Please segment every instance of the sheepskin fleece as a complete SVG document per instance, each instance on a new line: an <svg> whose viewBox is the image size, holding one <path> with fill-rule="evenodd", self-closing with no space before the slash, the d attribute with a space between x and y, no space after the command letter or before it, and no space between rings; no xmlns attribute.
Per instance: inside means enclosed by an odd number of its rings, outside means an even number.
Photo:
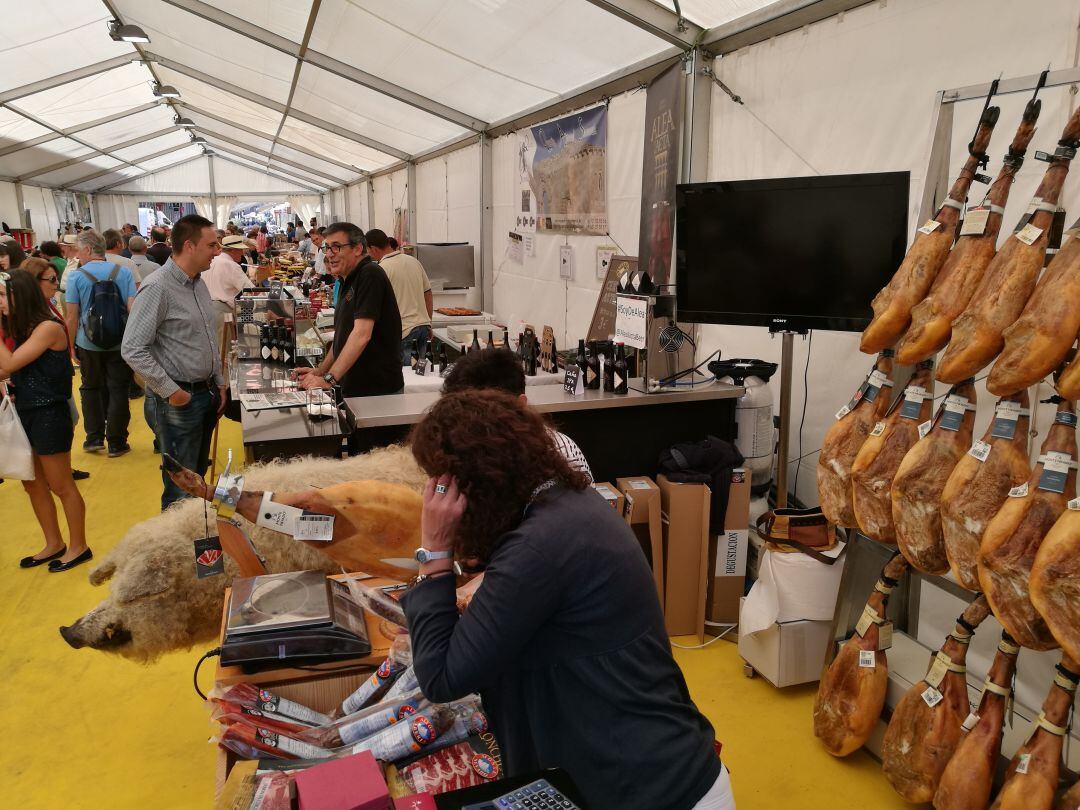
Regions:
<svg viewBox="0 0 1080 810"><path fill-rule="evenodd" d="M239 573L234 562L226 556L225 575L198 580L194 572L193 541L205 535L204 502L189 499L173 505L164 513L134 525L90 575L91 584L98 585L111 580L111 595L71 627L70 634L86 645L99 647L148 664L166 651L185 649L218 637L225 589ZM371 479L407 485L420 493L425 479L408 449L399 445L343 460L307 457L254 465L245 469L245 491L293 492L357 480ZM331 560L310 546L279 533L240 521L271 573L311 569L338 572ZM127 633L132 639L120 646L108 644L108 639Z"/></svg>

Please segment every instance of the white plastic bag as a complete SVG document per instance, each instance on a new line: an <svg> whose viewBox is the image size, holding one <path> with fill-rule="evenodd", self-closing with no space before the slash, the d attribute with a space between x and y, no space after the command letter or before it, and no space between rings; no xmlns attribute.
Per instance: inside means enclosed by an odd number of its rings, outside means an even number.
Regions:
<svg viewBox="0 0 1080 810"><path fill-rule="evenodd" d="M0 400L0 478L20 480L35 480L35 473L31 447L13 403L5 392Z"/></svg>

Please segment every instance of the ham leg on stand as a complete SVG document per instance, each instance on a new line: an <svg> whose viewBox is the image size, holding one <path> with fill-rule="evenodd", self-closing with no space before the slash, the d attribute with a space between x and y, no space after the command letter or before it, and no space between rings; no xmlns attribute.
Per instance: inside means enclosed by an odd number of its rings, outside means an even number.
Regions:
<svg viewBox="0 0 1080 810"><path fill-rule="evenodd" d="M1028 480L1032 470L1026 453L1030 419L1027 392L999 399L990 425L983 436L957 464L949 477L941 498L941 518L943 539L951 571L961 585L971 591L981 591L977 568L977 559L984 531L1006 499L1010 490Z"/></svg>
<svg viewBox="0 0 1080 810"><path fill-rule="evenodd" d="M943 772L960 741L961 727L969 712L966 678L966 656L971 636L990 611L986 599L980 595L966 608L940 650L931 660L931 664L925 677L909 689L894 710L883 740L882 751L883 771L895 790L906 800L915 803L928 802L933 799Z"/></svg>
<svg viewBox="0 0 1080 810"><path fill-rule="evenodd" d="M1034 134L1042 103L1034 97L1028 104L998 176L978 209L970 209L959 237L926 297L913 308L911 325L897 346L898 361L912 365L935 354L949 342L953 321L966 307L994 256L1005 207L1016 174L1022 165L1026 149Z"/></svg>
<svg viewBox="0 0 1080 810"><path fill-rule="evenodd" d="M892 349L886 349L879 356L871 372L847 405L838 412L836 421L829 429L824 437L817 467L819 500L823 512L832 523L847 528L858 528L852 497L851 470L855 457L876 422L885 418L890 402L891 391Z"/></svg>
<svg viewBox="0 0 1080 810"><path fill-rule="evenodd" d="M933 399L932 360L920 364L901 398L887 417L876 424L856 455L851 474L854 510L860 529L868 536L882 543L896 545L890 491L896 472L907 453L919 438L919 425L931 418Z"/></svg>
<svg viewBox="0 0 1080 810"><path fill-rule="evenodd" d="M1080 661L1080 498L1069 502L1069 508L1060 516L1046 536L1035 557L1029 584L1032 603L1064 651L1075 661Z"/></svg>
<svg viewBox="0 0 1080 810"><path fill-rule="evenodd" d="M405 579L415 575L416 566L411 561L420 541L421 496L408 486L381 481L364 480L338 484L321 489L289 493L241 492L234 511L251 522L290 534L296 534L297 519L304 514L333 516L332 538L328 541L303 541L321 551L348 571ZM196 473L183 467L166 454L163 458L163 466L177 486L194 497L214 501L214 489Z"/></svg>
<svg viewBox="0 0 1080 810"><path fill-rule="evenodd" d="M908 564L898 553L886 565L867 602L855 633L845 643L822 677L813 708L814 733L833 756L846 756L861 747L873 731L883 708L888 684L888 670L886 650L891 643L891 624L886 623L886 611L889 594L907 570Z"/></svg>
<svg viewBox="0 0 1080 810"><path fill-rule="evenodd" d="M1003 786L990 810L1052 810L1061 770L1064 737L1068 734L1069 718L1080 675L1080 666L1066 655L1058 666L1053 685L1030 737L1011 760L1007 770Z"/></svg>
<svg viewBox="0 0 1080 810"><path fill-rule="evenodd" d="M963 738L944 770L933 801L936 810L985 810L989 801L1001 748L1005 716L1011 696L1017 656L1020 648L1004 631L994 660L983 686L982 694L975 711L969 714L962 727Z"/></svg>
<svg viewBox="0 0 1080 810"><path fill-rule="evenodd" d="M1061 396L1074 401L1080 400L1080 350L1078 350L1075 357L1064 370L1057 381L1057 389Z"/></svg>
<svg viewBox="0 0 1080 810"><path fill-rule="evenodd" d="M905 456L895 476L891 492L893 518L899 550L915 568L928 574L944 574L949 567L942 534L941 515L941 496L950 475L958 462L971 447L976 397L973 378L952 389L946 397L930 430Z"/></svg>
<svg viewBox="0 0 1080 810"><path fill-rule="evenodd" d="M1022 227L1006 240L987 269L981 283L964 311L953 324L951 341L939 364L938 379L951 385L975 375L998 355L1004 347L1003 331L1017 320L1033 291L1040 272L1044 265L1050 230L1069 166L1069 159L1055 157L1051 161L1029 209L1021 223ZM1080 107L1068 121L1061 141L1072 141L1080 137Z"/></svg>
<svg viewBox="0 0 1080 810"><path fill-rule="evenodd" d="M980 582L996 616L1003 626L1022 646L1037 650L1054 649L1059 645L1030 600L1029 586L1034 560L1042 542L1076 491L1075 459L1077 455L1076 418L1071 401L1059 399L1055 421L1043 443L1040 458L1027 484L1012 492L985 530L978 559L978 570Z"/></svg>
<svg viewBox="0 0 1080 810"><path fill-rule="evenodd" d="M944 202L934 218L920 227L901 265L887 285L870 302L875 315L862 334L860 349L866 353L875 353L894 345L911 324L912 308L926 296L948 256L954 240L960 212L979 166L986 164L986 150L999 115L999 108L986 106L969 149L969 155Z"/></svg>

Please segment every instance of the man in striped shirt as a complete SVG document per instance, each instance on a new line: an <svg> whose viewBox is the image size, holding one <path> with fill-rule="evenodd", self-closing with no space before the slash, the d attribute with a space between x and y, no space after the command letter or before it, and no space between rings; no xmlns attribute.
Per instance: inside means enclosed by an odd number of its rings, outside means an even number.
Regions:
<svg viewBox="0 0 1080 810"><path fill-rule="evenodd" d="M525 400L525 375L515 356L510 352L503 349L490 348L467 354L456 362L444 382L443 393L450 393L470 389L492 388L515 394ZM586 475L591 484L594 480L588 462L577 444L569 437L553 428L549 428L549 433L556 447L572 467Z"/></svg>

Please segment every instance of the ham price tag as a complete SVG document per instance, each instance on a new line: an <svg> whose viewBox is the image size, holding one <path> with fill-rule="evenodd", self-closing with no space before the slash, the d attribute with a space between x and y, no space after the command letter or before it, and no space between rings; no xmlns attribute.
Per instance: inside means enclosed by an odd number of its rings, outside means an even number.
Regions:
<svg viewBox="0 0 1080 810"><path fill-rule="evenodd" d="M892 637L893 627L890 621L879 626L879 635L878 650L883 651L890 649L892 645Z"/></svg>
<svg viewBox="0 0 1080 810"><path fill-rule="evenodd" d="M1009 490L1008 497L1027 497L1029 490L1028 482L1025 482Z"/></svg>
<svg viewBox="0 0 1080 810"><path fill-rule="evenodd" d="M977 440L969 451L969 455L975 458L980 462L985 462L989 455L991 450L991 445L981 440Z"/></svg>
<svg viewBox="0 0 1080 810"><path fill-rule="evenodd" d="M859 666L862 668L875 668L876 662L876 656L874 651L868 650L860 650L859 659Z"/></svg>
<svg viewBox="0 0 1080 810"><path fill-rule="evenodd" d="M851 412L849 407L845 405L835 414L835 419L840 420Z"/></svg>
<svg viewBox="0 0 1080 810"><path fill-rule="evenodd" d="M333 538L334 516L330 515L309 513L305 511L296 521L296 528L295 539L302 540L324 542L331 542Z"/></svg>
<svg viewBox="0 0 1080 810"><path fill-rule="evenodd" d="M1023 775L1028 773L1031 755L1028 753L1021 753L1019 756L1019 760L1016 768L1015 773Z"/></svg>
<svg viewBox="0 0 1080 810"><path fill-rule="evenodd" d="M942 429L956 432L960 430L965 412L970 408L970 403L966 398L953 395L949 395L946 399L944 404L943 411L940 421L940 425Z"/></svg>
<svg viewBox="0 0 1080 810"><path fill-rule="evenodd" d="M918 228L918 232L925 234L929 234L933 232L938 228L939 228L941 223L935 220L928 220L924 225Z"/></svg>
<svg viewBox="0 0 1080 810"><path fill-rule="evenodd" d="M979 715L974 712L970 712L962 725L962 729L967 732L970 732L977 724L979 720Z"/></svg>
<svg viewBox="0 0 1080 810"><path fill-rule="evenodd" d="M920 439L924 438L931 431L933 424L931 420L927 420L918 426L918 434Z"/></svg>
<svg viewBox="0 0 1080 810"><path fill-rule="evenodd" d="M960 236L974 235L973 236L984 235L990 211L989 207L976 206L968 209L960 232Z"/></svg>
<svg viewBox="0 0 1080 810"><path fill-rule="evenodd" d="M1016 234L1016 238L1025 244L1032 245L1040 236L1044 230L1029 223Z"/></svg>
<svg viewBox="0 0 1080 810"><path fill-rule="evenodd" d="M882 421L878 421L872 431L868 435L877 437L884 433L886 427L886 423Z"/></svg>
<svg viewBox="0 0 1080 810"><path fill-rule="evenodd" d="M941 693L936 689L930 685L921 695L922 698L927 705L932 708L942 701L943 697Z"/></svg>
<svg viewBox="0 0 1080 810"><path fill-rule="evenodd" d="M1080 510L1080 498L1076 498L1069 501L1067 505L1070 510Z"/></svg>
<svg viewBox="0 0 1080 810"><path fill-rule="evenodd" d="M864 384L865 388L864 397L867 401L871 402L875 401L882 387L889 383L888 376L879 370L874 369Z"/></svg>
<svg viewBox="0 0 1080 810"><path fill-rule="evenodd" d="M909 419L918 419L920 414L922 404L929 394L924 387L912 385L907 387L904 392L904 401L901 407L900 416Z"/></svg>
<svg viewBox="0 0 1080 810"><path fill-rule="evenodd" d="M928 672L923 680L931 687L938 687L941 683L948 671L948 661L939 653L935 658Z"/></svg>

